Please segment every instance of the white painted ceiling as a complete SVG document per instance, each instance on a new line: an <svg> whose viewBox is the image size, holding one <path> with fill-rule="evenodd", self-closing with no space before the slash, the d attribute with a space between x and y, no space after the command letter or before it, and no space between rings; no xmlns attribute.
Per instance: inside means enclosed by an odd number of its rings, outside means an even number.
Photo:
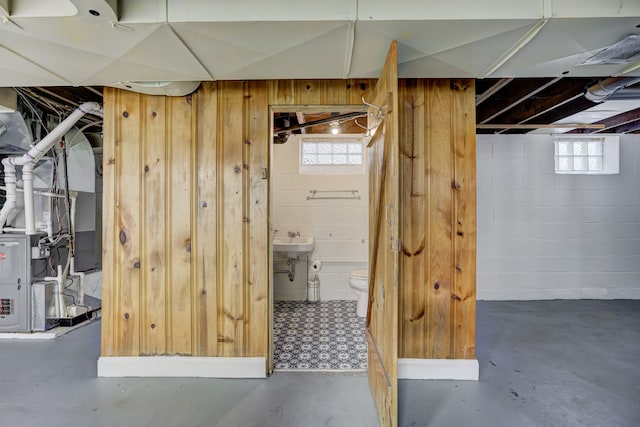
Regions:
<svg viewBox="0 0 640 427"><path fill-rule="evenodd" d="M50 86L111 85L126 81L182 81L293 78L356 78L377 76L391 41L395 39L399 42L399 75L403 77L551 77L564 75L578 77L615 75L628 64L579 66L580 62L626 35L640 32L640 0L349 0L0 0L0 86ZM488 75L489 70L541 21L546 23L541 30L513 56ZM640 67L626 75L640 77ZM91 15L90 10L99 11L99 16Z"/></svg>

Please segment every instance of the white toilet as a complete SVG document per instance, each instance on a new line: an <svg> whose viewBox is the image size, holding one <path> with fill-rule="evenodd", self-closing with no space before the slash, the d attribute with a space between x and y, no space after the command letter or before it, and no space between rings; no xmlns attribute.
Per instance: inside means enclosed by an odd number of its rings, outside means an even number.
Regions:
<svg viewBox="0 0 640 427"><path fill-rule="evenodd" d="M357 295L357 316L365 317L367 313L368 293L368 270L358 270L352 271L349 277L349 284L352 290Z"/></svg>

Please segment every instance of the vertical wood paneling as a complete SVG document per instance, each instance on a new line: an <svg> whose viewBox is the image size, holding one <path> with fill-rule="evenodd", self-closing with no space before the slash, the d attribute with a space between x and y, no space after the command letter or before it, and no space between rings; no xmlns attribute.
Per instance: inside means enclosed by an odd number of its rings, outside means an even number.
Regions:
<svg viewBox="0 0 640 427"><path fill-rule="evenodd" d="M324 85L322 80L294 80L294 103L298 105L319 105Z"/></svg>
<svg viewBox="0 0 640 427"><path fill-rule="evenodd" d="M383 120L368 145L369 161L368 167L370 188L369 209L370 238L369 261L369 284L368 295L369 299L366 323L366 333L368 348L369 383L376 406L379 424L386 427L396 426L398 422L397 373L398 341L398 303L401 274L400 270L398 248L400 225L400 185L399 160L400 150L399 137L397 59L397 43L393 40L378 80L372 91L370 103L381 107L384 112ZM369 108L369 114L378 114L373 108Z"/></svg>
<svg viewBox="0 0 640 427"><path fill-rule="evenodd" d="M401 229L402 240L401 255L402 286L400 287L399 310L400 315L399 336L399 352L407 357L424 354L430 331L427 327L428 305L425 282L427 275L428 264L424 262L429 252L426 231L428 220L426 208L426 182L425 175L426 165L424 137L425 129L424 80L404 80L399 83L400 115L400 132L401 152L400 156L401 198L403 202Z"/></svg>
<svg viewBox="0 0 640 427"><path fill-rule="evenodd" d="M119 91L105 86L103 111L105 119L103 127L103 219L102 223L103 229L102 234L103 238L102 249L103 268L102 275L102 296L101 347L101 356L113 356L119 354L120 350L116 343L116 314L119 306L115 303L117 293L119 292L116 256L118 233L115 225L116 221L117 189L119 178L115 163L120 161L116 154L116 142L119 138L119 127L120 121L116 119Z"/></svg>
<svg viewBox="0 0 640 427"><path fill-rule="evenodd" d="M219 241L218 251L222 254L219 282L225 285L219 287L218 315L219 329L219 355L224 356L242 356L244 340L244 244L243 239L244 223L243 148L244 144L243 133L243 104L244 98L242 82L218 82L220 124L218 129L219 133L219 180L218 193L224 195L224 202L219 205L218 219L219 233L222 237Z"/></svg>
<svg viewBox="0 0 640 427"><path fill-rule="evenodd" d="M452 115L456 119L453 123L454 179L455 232L454 241L454 279L452 299L453 309L453 340L452 358L469 359L475 358L476 304L475 284L476 272L476 151L475 120L475 88L473 80L452 80L451 89L454 96Z"/></svg>
<svg viewBox="0 0 640 427"><path fill-rule="evenodd" d="M268 279L269 245L268 202L268 180L262 178L263 167L266 175L269 165L269 115L264 113L268 108L268 93L266 81L245 83L247 110L246 129L246 142L245 146L248 150L248 176L247 181L248 187L244 190L248 197L248 246L247 251L248 273L246 286L248 290L245 311L249 317L247 327L249 331L264 331L263 336L251 332L247 352L255 356L267 357L269 341L268 337L269 325L264 323L269 317Z"/></svg>
<svg viewBox="0 0 640 427"><path fill-rule="evenodd" d="M140 345L140 239L142 231L140 227L141 167L141 147L140 143L142 123L141 112L142 108L140 95L133 93L124 93L121 98L119 114L123 117L120 125L121 143L117 148L117 157L121 160L117 164L117 173L121 181L118 186L118 194L117 227L119 231L119 255L117 259L119 277L115 278L120 283L119 296L115 302L119 309L116 320L116 325L118 347L125 349L125 355L139 355ZM138 143L128 143L134 140Z"/></svg>
<svg viewBox="0 0 640 427"><path fill-rule="evenodd" d="M276 105L280 106L293 105L355 105L362 107L362 96L367 95L375 84L375 79L324 80L323 80L273 80L267 82L269 94L269 105Z"/></svg>
<svg viewBox="0 0 640 427"><path fill-rule="evenodd" d="M206 356L267 356L269 342L268 181L262 179L262 169L269 166L269 105L319 104L349 104L361 106L361 95L368 96L375 79L247 82L206 82L191 98L152 97L109 88L105 88L103 295L102 355L187 354ZM433 358L475 358L475 145L473 81L421 80L401 81L400 99L402 231L400 301L400 357Z"/></svg>
<svg viewBox="0 0 640 427"><path fill-rule="evenodd" d="M346 96L346 104L361 105L362 103L362 97L365 96L365 100L368 100L370 91L374 87L376 83L376 79L353 79L349 80L346 86L347 91Z"/></svg>
<svg viewBox="0 0 640 427"><path fill-rule="evenodd" d="M294 87L295 83L295 80L271 80L266 84L268 84L269 100L269 105L290 105L295 104L294 99L294 95L295 91Z"/></svg>
<svg viewBox="0 0 640 427"><path fill-rule="evenodd" d="M167 352L166 343L166 335L167 331L165 315L166 305L165 291L166 259L165 249L167 224L165 220L166 190L166 124L169 118L166 113L165 97L145 97L144 117L143 158L144 168L142 207L143 211L143 223L146 231L142 237L142 256L140 268L142 273L141 292L141 317L142 333L141 354L163 354Z"/></svg>
<svg viewBox="0 0 640 427"><path fill-rule="evenodd" d="M401 142L403 149L402 185L403 229L401 262L403 275L403 284L401 290L401 326L400 357L415 358L475 358L475 124L473 92L473 80L421 79L401 81Z"/></svg>
<svg viewBox="0 0 640 427"><path fill-rule="evenodd" d="M350 84L348 80L336 82L335 83L329 80L320 80L317 88L320 93L319 102L322 105L342 105L347 104L347 95Z"/></svg>
<svg viewBox="0 0 640 427"><path fill-rule="evenodd" d="M446 358L450 356L451 320L450 316L452 273L453 264L452 255L453 205L451 184L453 175L453 168L451 150L451 99L448 80L429 80L427 95L427 135L426 139L428 158L427 179L429 180L428 205L430 219L428 229L429 239L429 275L427 281L430 303L428 326L431 330L432 341L430 358Z"/></svg>
<svg viewBox="0 0 640 427"><path fill-rule="evenodd" d="M218 332L217 299L219 257L217 250L218 233L217 224L218 195L217 190L217 130L218 118L217 95L217 84L212 82L204 83L194 100L197 106L197 143L196 156L197 166L194 171L196 183L194 209L196 216L192 245L195 254L193 267L197 293L195 334L197 338L196 356L213 356L217 354L218 346Z"/></svg>
<svg viewBox="0 0 640 427"><path fill-rule="evenodd" d="M167 315L170 327L170 354L192 354L191 323L191 194L191 106L185 97L174 97L167 100L168 112L171 118L168 134L168 173L167 177L169 185L168 213L169 243L167 254L167 262L170 270L168 288L171 303L168 307Z"/></svg>

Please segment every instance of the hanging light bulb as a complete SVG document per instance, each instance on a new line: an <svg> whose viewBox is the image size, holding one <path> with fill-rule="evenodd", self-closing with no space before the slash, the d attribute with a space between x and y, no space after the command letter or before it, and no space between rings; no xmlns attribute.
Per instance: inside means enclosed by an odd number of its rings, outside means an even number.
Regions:
<svg viewBox="0 0 640 427"><path fill-rule="evenodd" d="M339 122L337 121L332 121L334 122L330 122L331 132L334 135L336 135L340 133Z"/></svg>

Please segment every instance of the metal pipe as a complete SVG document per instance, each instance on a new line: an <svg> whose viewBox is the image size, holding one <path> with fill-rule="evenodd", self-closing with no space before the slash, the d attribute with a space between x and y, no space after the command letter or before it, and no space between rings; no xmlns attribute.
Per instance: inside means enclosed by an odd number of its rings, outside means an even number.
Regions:
<svg viewBox="0 0 640 427"><path fill-rule="evenodd" d="M585 97L589 100L593 102L599 103L611 98L616 92L640 82L640 77L611 77L606 79L598 81L597 83L587 88L585 92Z"/></svg>
<svg viewBox="0 0 640 427"><path fill-rule="evenodd" d="M621 89L609 96L606 100L640 100L640 89L632 88L624 88L626 89Z"/></svg>
<svg viewBox="0 0 640 427"><path fill-rule="evenodd" d="M47 192L36 190L34 190L33 193L35 195L40 195L52 198L65 198L65 196L61 194L51 193L52 192ZM24 192L24 189L20 188L16 188L16 191L20 193L20 192ZM0 190L4 190L7 191L7 187L5 186L0 186Z"/></svg>
<svg viewBox="0 0 640 427"><path fill-rule="evenodd" d="M335 121L346 121L360 117L368 116L366 112L359 112L355 111L357 112L352 112L333 116L326 118L304 123L296 125L289 126L285 128L274 130L274 135L285 133L289 133L293 131L328 123Z"/></svg>
<svg viewBox="0 0 640 427"><path fill-rule="evenodd" d="M22 173L22 177L24 192L24 208L26 235L32 235L36 234L33 188L33 173L34 163L28 163L23 166Z"/></svg>
<svg viewBox="0 0 640 427"><path fill-rule="evenodd" d="M296 258L288 258L287 263L288 266L290 266L290 269L286 270L275 270L274 273L286 273L288 276L290 281L293 282L295 279L295 265L298 261L298 259Z"/></svg>
<svg viewBox="0 0 640 427"><path fill-rule="evenodd" d="M75 200L72 202L69 191L69 182L67 168L67 154L66 145L65 143L62 150L63 156L63 160L62 164L63 166L64 188L64 193L66 197L65 202L66 200L67 213L69 224L70 235L69 244L70 245L69 250L70 251L69 256L72 257L75 255L74 244L75 237L74 232L74 221L73 216L75 208L74 204Z"/></svg>
<svg viewBox="0 0 640 427"><path fill-rule="evenodd" d="M64 283L62 266L58 264L57 269L57 276L53 277L46 277L42 280L47 281L53 281L57 283L57 289L55 293L54 305L55 307L55 317L60 318L67 317L66 305L64 301Z"/></svg>
<svg viewBox="0 0 640 427"><path fill-rule="evenodd" d="M64 120L50 132L37 144L22 156L13 157L9 157L2 160L4 166L5 176L5 184L7 188L7 200L0 211L0 229L4 228L4 226L11 212L15 209L16 203L16 193L15 166L24 166L28 164L35 165L40 158L58 141L76 122L86 114L90 112L94 114L102 116L102 111L100 105L94 102L88 102L81 105L75 110ZM25 190L25 201L28 196L33 201L33 191L29 192ZM27 230L33 230L36 225L26 224Z"/></svg>
<svg viewBox="0 0 640 427"><path fill-rule="evenodd" d="M70 271L69 274L71 276L75 276L79 277L78 298L77 305L84 306L85 288L85 272L79 272L75 271L75 258L71 257Z"/></svg>
<svg viewBox="0 0 640 427"><path fill-rule="evenodd" d="M15 166L10 163L6 157L2 162L4 169L6 192L6 200L0 212L0 228L3 228L11 212L15 209L17 196L16 185L16 179Z"/></svg>

